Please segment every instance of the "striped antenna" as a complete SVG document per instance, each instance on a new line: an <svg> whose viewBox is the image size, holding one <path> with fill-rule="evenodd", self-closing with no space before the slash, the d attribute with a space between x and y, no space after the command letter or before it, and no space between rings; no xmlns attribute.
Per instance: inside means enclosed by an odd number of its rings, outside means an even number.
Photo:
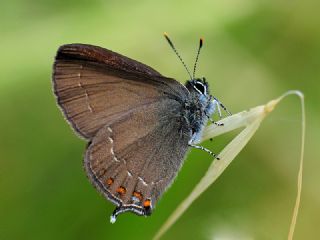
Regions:
<svg viewBox="0 0 320 240"><path fill-rule="evenodd" d="M191 74L188 68L177 51L175 47L169 37L167 33L165 32L164 31L164 36L168 42L170 46L173 50L177 56L180 60L187 72L190 78L191 81L193 79Z"/></svg>
<svg viewBox="0 0 320 240"><path fill-rule="evenodd" d="M195 79L195 74L197 65L200 52L201 49L203 45L203 38L200 38L199 48L198 49L194 65L193 72L193 79Z"/></svg>

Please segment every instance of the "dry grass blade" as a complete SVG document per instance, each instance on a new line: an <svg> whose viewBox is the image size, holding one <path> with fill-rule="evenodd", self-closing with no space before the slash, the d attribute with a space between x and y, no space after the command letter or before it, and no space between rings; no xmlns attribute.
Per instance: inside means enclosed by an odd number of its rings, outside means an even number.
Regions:
<svg viewBox="0 0 320 240"><path fill-rule="evenodd" d="M300 98L301 104L301 112L302 110L301 118L302 116L301 123L301 145L300 160L298 176L297 183L297 195L292 218L291 222L288 236L288 240L292 240L293 238L295 228L299 210L300 205L301 193L302 189L303 171L304 157L305 137L306 120L305 119L305 110L304 97L302 93L297 91L292 91L287 93L287 95L291 94L295 94ZM286 95L282 96L285 97Z"/></svg>
<svg viewBox="0 0 320 240"><path fill-rule="evenodd" d="M221 152L219 156L222 160L213 162L204 176L189 195L177 208L171 215L157 233L153 239L159 239L177 220L198 197L219 177L240 151L241 151L251 138L259 127L265 116L268 115L281 100L288 95L293 94L298 95L301 99L303 116L302 123L302 139L303 137L301 152L300 167L298 179L298 190L296 202L288 239L292 239L298 212L300 200L302 179L303 152L304 140L304 127L305 122L304 117L304 105L302 92L296 91L288 91L280 97L267 103L267 104L253 108L248 111L244 111L226 118L222 120L224 127L220 127L215 125L211 125L204 130L203 140L209 139L238 128L244 128Z"/></svg>

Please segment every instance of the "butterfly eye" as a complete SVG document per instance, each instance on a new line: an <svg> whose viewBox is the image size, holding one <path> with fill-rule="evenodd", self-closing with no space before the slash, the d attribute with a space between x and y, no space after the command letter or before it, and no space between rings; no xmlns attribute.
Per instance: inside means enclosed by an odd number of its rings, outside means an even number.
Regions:
<svg viewBox="0 0 320 240"><path fill-rule="evenodd" d="M202 82L198 81L196 81L194 85L195 89L197 90L202 94L206 94L206 87Z"/></svg>

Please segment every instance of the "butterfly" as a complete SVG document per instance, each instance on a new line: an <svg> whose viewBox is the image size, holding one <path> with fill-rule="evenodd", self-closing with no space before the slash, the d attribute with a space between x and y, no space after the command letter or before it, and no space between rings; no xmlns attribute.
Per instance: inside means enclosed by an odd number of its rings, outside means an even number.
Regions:
<svg viewBox="0 0 320 240"><path fill-rule="evenodd" d="M116 205L109 221L115 222L118 215L125 212L132 212L138 215L149 216L163 193L170 185L176 176L190 147L198 148L206 151L217 158L211 151L198 145L204 127L209 120L215 123L210 117L217 108L221 117L220 106L227 111L217 98L210 96L208 82L203 78L195 78L196 65L203 41L201 38L192 77L169 37L165 34L166 39L187 70L190 78L184 86L174 79L164 76L149 66L109 50L96 46L84 44L68 44L60 47L55 58L53 69L53 87L57 102L65 117L77 134L88 142L83 163L85 171L90 181L102 195Z"/></svg>

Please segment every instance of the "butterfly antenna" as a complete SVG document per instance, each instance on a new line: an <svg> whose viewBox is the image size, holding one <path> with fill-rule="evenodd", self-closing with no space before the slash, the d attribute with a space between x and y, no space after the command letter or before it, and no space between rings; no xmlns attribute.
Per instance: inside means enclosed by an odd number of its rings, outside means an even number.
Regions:
<svg viewBox="0 0 320 240"><path fill-rule="evenodd" d="M175 47L169 37L167 33L165 32L164 31L164 36L168 42L170 46L173 50L177 56L180 60L187 72L190 77L190 81L191 80L193 79L191 74L188 68L182 59L182 58L177 51Z"/></svg>
<svg viewBox="0 0 320 240"><path fill-rule="evenodd" d="M200 51L203 45L203 38L200 38L199 48L198 49L194 65L193 72L193 79L195 78L195 74L198 61L199 57Z"/></svg>

